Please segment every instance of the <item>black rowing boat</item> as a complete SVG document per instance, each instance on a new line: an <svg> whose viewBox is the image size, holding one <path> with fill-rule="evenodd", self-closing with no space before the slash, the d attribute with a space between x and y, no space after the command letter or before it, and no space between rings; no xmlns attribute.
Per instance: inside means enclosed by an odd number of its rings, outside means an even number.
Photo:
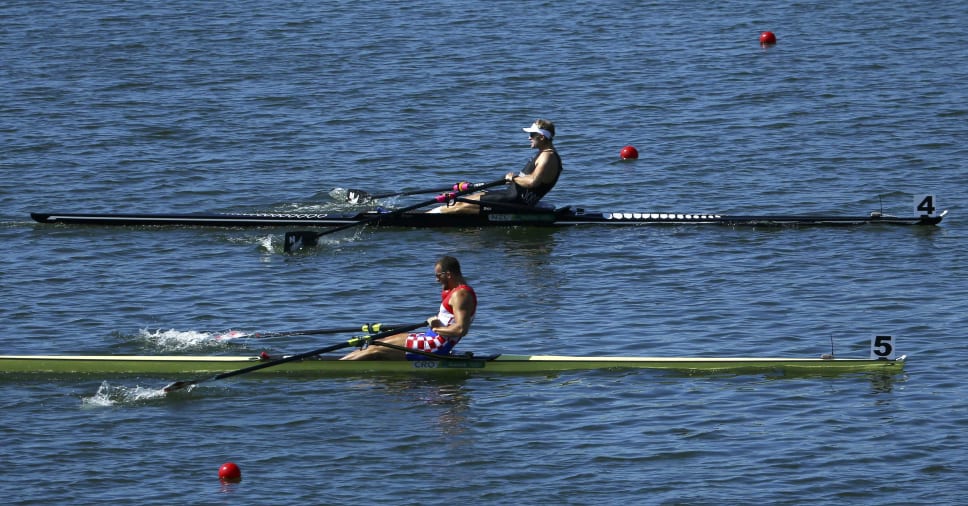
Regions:
<svg viewBox="0 0 968 506"><path fill-rule="evenodd" d="M332 227L364 222L386 227L434 228L454 227L529 226L561 227L587 225L676 225L709 224L733 226L846 226L872 224L899 225L938 225L947 212L907 217L894 216L875 211L867 215L849 216L805 215L735 215L647 212L589 212L579 208L564 207L556 209L543 209L523 211L487 210L473 214L444 214L420 212L397 213L374 211L355 213L328 213L314 214L292 213L217 213L153 214L31 213L31 218L40 223L79 225L136 226L265 227Z"/></svg>

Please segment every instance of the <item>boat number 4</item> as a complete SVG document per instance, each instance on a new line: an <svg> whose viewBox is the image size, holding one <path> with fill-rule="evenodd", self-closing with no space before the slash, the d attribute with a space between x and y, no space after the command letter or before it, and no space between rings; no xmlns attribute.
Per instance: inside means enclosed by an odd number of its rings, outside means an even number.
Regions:
<svg viewBox="0 0 968 506"><path fill-rule="evenodd" d="M894 339L892 336L876 335L871 338L871 344L870 359L874 360L880 359L895 360L895 352Z"/></svg>
<svg viewBox="0 0 968 506"><path fill-rule="evenodd" d="M923 216L934 216L937 208L934 195L916 195L914 199L915 212Z"/></svg>

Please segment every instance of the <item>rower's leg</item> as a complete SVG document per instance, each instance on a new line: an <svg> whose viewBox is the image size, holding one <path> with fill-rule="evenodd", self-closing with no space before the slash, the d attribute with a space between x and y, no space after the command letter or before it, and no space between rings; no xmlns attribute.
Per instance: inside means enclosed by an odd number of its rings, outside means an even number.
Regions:
<svg viewBox="0 0 968 506"><path fill-rule="evenodd" d="M452 205L439 206L427 212L448 214L455 213L464 213L462 214L476 213L480 213L480 205L475 203L460 202L456 202ZM479 201L483 193L480 192L463 197L469 200Z"/></svg>
<svg viewBox="0 0 968 506"><path fill-rule="evenodd" d="M375 345L369 347L351 352L341 358L341 360L405 360L406 358L404 351L387 347ZM398 346L403 347L406 343L407 333L393 335L381 340L381 341Z"/></svg>

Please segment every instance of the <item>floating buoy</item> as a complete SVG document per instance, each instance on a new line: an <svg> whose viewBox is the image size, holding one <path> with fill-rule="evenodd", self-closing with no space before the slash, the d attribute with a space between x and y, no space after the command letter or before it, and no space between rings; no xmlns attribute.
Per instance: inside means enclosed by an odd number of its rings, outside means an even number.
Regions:
<svg viewBox="0 0 968 506"><path fill-rule="evenodd" d="M620 159L637 159L639 155L637 150L634 146L628 145L623 147L620 153Z"/></svg>
<svg viewBox="0 0 968 506"><path fill-rule="evenodd" d="M761 45L773 45L777 43L776 37L774 33L770 31L765 31L760 34L759 40Z"/></svg>
<svg viewBox="0 0 968 506"><path fill-rule="evenodd" d="M239 467L235 463L229 462L225 462L219 469L218 473L220 480L228 482L236 482L241 481L241 472Z"/></svg>

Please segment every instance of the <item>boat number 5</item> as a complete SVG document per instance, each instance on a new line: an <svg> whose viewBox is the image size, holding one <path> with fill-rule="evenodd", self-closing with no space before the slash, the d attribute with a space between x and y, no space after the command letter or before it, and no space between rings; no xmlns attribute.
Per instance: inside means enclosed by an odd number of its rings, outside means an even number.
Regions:
<svg viewBox="0 0 968 506"><path fill-rule="evenodd" d="M895 359L895 355L894 340L892 336L877 335L872 337L870 357L872 359L884 359L891 360Z"/></svg>
<svg viewBox="0 0 968 506"><path fill-rule="evenodd" d="M922 195L918 196L915 196L914 200L915 208L915 212L923 216L933 216L937 208L935 201L934 195Z"/></svg>

